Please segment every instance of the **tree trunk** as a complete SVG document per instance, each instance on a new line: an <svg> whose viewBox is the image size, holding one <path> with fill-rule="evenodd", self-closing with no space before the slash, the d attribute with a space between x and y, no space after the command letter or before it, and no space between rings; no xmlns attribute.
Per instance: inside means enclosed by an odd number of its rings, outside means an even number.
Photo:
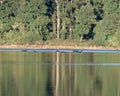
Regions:
<svg viewBox="0 0 120 96"><path fill-rule="evenodd" d="M69 38L72 38L72 28L73 24L72 26L72 20L73 16L72 7L69 14L70 14L70 19L69 32ZM71 2L71 5L73 5L73 0L69 1Z"/></svg>
<svg viewBox="0 0 120 96"><path fill-rule="evenodd" d="M80 42L82 42L83 38L83 36L80 37Z"/></svg>
<svg viewBox="0 0 120 96"><path fill-rule="evenodd" d="M56 33L56 20L54 19L56 19L55 15L56 14L52 15L52 20L51 18L52 22L52 28L55 35Z"/></svg>
<svg viewBox="0 0 120 96"><path fill-rule="evenodd" d="M72 38L72 25L70 23L69 28L69 38Z"/></svg>
<svg viewBox="0 0 120 96"><path fill-rule="evenodd" d="M0 0L0 4L4 3L3 2L3 0Z"/></svg>
<svg viewBox="0 0 120 96"><path fill-rule="evenodd" d="M57 31L56 29L57 33L57 39L59 39L59 35L60 27L60 13L59 6L59 2L60 1L56 0L55 1L57 8L57 13L56 11L57 19Z"/></svg>

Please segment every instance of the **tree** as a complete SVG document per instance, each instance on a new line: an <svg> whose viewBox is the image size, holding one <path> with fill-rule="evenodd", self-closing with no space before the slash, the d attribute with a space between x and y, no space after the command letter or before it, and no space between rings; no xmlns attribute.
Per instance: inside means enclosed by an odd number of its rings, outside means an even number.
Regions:
<svg viewBox="0 0 120 96"><path fill-rule="evenodd" d="M103 9L105 10L105 14L110 14L115 12L119 7L119 0L106 0L102 3L104 3L104 5Z"/></svg>
<svg viewBox="0 0 120 96"><path fill-rule="evenodd" d="M12 25L14 22L14 20L17 14L17 11L16 11L18 7L15 6L17 6L17 3L13 2L10 0L6 1L5 1L1 4L0 8L0 12L1 16L0 14L0 19L1 31L0 29L1 38L5 37L4 36L4 33L6 32L10 32L8 31L12 30ZM14 5L15 7L13 7Z"/></svg>
<svg viewBox="0 0 120 96"><path fill-rule="evenodd" d="M95 38L99 45L100 44L104 44L104 46L106 42L108 46L111 46L116 45L115 42L118 41L114 39L114 36L117 36L114 34L116 34L118 26L119 26L119 17L120 19L119 12L119 8L117 8L117 3L112 1L113 0L109 0L109 1L104 2L104 7L103 7L105 14L104 13L104 18L99 22L98 23L94 31L95 31L96 35Z"/></svg>
<svg viewBox="0 0 120 96"><path fill-rule="evenodd" d="M25 1L27 2L22 1L24 2L20 5L24 7L21 9L19 14L17 18L20 18L15 22L19 22L23 24L24 24L24 33L33 35L31 36L31 40L39 40L41 39L42 41L47 40L47 35L49 34L47 29L47 25L49 21L48 17L46 15L47 10L46 1L42 0L41 1L37 0L38 1L34 0L27 1L29 0Z"/></svg>
<svg viewBox="0 0 120 96"><path fill-rule="evenodd" d="M72 5L72 0L71 1L67 0L68 1L61 0L60 5L60 14L61 12L60 17L60 36L63 40L64 39L72 38L72 33L73 19L73 10L74 12L73 6L75 5Z"/></svg>
<svg viewBox="0 0 120 96"><path fill-rule="evenodd" d="M104 7L103 0L90 0L90 2L94 9L94 13L96 16L96 20L98 21L103 19L104 14L103 5Z"/></svg>
<svg viewBox="0 0 120 96"><path fill-rule="evenodd" d="M56 13L57 19L56 17L57 23L57 27L56 25L57 29L57 31L56 29L57 33L57 39L59 39L60 29L60 13L59 4L59 0L55 0L56 6Z"/></svg>
<svg viewBox="0 0 120 96"><path fill-rule="evenodd" d="M76 22L74 30L75 37L77 37L81 42L83 40L85 35L89 34L91 28L91 24L94 24L95 22L95 17L92 6L88 3L88 4L81 6L81 8L80 9L76 9L75 12L74 16L75 15Z"/></svg>

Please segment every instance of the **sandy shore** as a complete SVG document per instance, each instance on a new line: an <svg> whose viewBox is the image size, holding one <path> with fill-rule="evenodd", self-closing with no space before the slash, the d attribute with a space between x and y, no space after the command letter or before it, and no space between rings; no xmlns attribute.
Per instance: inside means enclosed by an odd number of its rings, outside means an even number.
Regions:
<svg viewBox="0 0 120 96"><path fill-rule="evenodd" d="M12 48L12 49L16 48L29 49L94 49L98 50L102 49L113 50L120 50L120 48L104 47L105 46L56 46L42 45L0 45L0 48Z"/></svg>

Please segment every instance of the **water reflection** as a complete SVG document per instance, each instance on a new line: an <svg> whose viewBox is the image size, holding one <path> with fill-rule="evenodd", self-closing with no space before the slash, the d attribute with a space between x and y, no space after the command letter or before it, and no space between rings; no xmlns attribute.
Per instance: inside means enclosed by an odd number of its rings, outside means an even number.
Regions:
<svg viewBox="0 0 120 96"><path fill-rule="evenodd" d="M107 63L116 63L120 62L119 58L119 54L114 53L110 54L104 53L105 54L95 53L84 54L70 53L38 53L12 53L9 52L5 53L0 53L0 96L120 96L119 90L120 91L119 85L120 87L120 67L118 66L81 66L81 64L88 64L90 63L95 65L97 63L102 63L100 64ZM63 64L66 63L66 65Z"/></svg>

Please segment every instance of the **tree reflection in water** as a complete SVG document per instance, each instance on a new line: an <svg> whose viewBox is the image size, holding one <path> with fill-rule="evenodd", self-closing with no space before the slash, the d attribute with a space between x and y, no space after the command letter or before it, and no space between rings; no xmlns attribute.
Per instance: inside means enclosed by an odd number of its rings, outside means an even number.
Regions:
<svg viewBox="0 0 120 96"><path fill-rule="evenodd" d="M120 67L118 66L113 66L115 67L109 66L82 66L79 64L86 64L90 63L95 64L99 61L100 63L100 59L105 61L106 62L112 62L116 61L119 62L119 59L120 55L118 54L114 54L112 55L117 57L115 58L110 55L111 54L89 53L84 54L72 53L58 53L60 52L52 53L26 53L22 52L24 53L0 53L0 63L1 61L0 68L0 96L118 96L120 95L119 91L120 91L119 85L120 87Z"/></svg>
<svg viewBox="0 0 120 96"><path fill-rule="evenodd" d="M55 91L55 96L60 96L58 95L59 93L59 52L55 53L57 54L56 61L56 78Z"/></svg>

